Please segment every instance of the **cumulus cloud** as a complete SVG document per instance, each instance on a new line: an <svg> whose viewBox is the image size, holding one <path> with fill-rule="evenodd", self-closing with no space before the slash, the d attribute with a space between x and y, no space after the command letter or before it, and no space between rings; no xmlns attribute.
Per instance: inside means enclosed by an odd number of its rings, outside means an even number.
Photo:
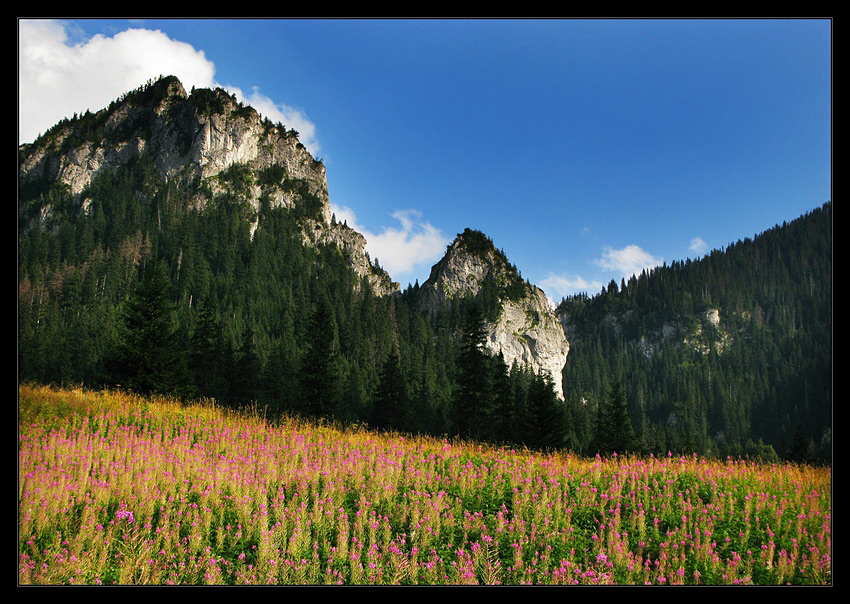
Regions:
<svg viewBox="0 0 850 604"><path fill-rule="evenodd" d="M255 88L249 93L219 84L215 80L215 67L202 50L196 49L189 44L175 40L158 30L131 28L110 37L99 34L78 42L71 39L77 35L71 27L60 21L33 19L19 21L19 143L30 142L63 118L101 109L122 95L164 75L173 75L179 78L187 90L221 86L274 122L279 122L299 132L301 142L314 154L319 149L315 137L315 126L300 112L270 99Z"/></svg>
<svg viewBox="0 0 850 604"><path fill-rule="evenodd" d="M378 233L372 232L359 223L355 214L349 207L332 205L332 210L338 222L343 222L363 235L367 241L366 248L373 260L377 260L384 269L396 280L404 280L420 267L428 267L440 259L450 241L442 232L427 221L423 221L421 213L415 210L405 210L397 211L391 215L400 225L395 227L385 227Z"/></svg>
<svg viewBox="0 0 850 604"><path fill-rule="evenodd" d="M636 245L632 244L621 249L605 248L602 258L598 259L596 263L605 270L614 271L624 277L629 277L639 273L644 269L650 269L662 264L663 259L652 255Z"/></svg>
<svg viewBox="0 0 850 604"><path fill-rule="evenodd" d="M693 252L698 255L703 255L707 251L708 247L705 241L700 237L696 237L691 240L689 249Z"/></svg>
<svg viewBox="0 0 850 604"><path fill-rule="evenodd" d="M175 75L188 87L208 87L214 84L214 65L200 52L188 44L173 40L158 30L129 29L112 37L96 35L85 42L75 44L70 41L70 31L62 22L43 20L20 20L19 26L19 142L30 142L61 119L90 110L97 111L125 93L161 75Z"/></svg>
<svg viewBox="0 0 850 604"><path fill-rule="evenodd" d="M553 306L559 302L561 298L580 293L592 293L600 291L604 285L598 281L589 281L580 276L560 275L551 274L545 279L540 282L540 286L546 293L550 301Z"/></svg>

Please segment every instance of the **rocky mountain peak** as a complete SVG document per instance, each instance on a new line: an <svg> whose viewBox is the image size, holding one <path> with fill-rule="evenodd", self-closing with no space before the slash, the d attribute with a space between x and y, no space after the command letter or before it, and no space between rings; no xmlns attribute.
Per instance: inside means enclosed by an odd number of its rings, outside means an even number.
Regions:
<svg viewBox="0 0 850 604"><path fill-rule="evenodd" d="M488 237L479 231L466 229L449 246L445 255L432 269L429 278L418 290L417 305L426 315L435 316L441 308L453 301L468 297L475 298L483 303L488 320L488 348L495 354L502 354L509 367L515 362L531 369L538 374L545 372L552 378L557 394L563 398L562 372L569 352L569 342L543 291L523 279L504 254L496 248Z"/></svg>
<svg viewBox="0 0 850 604"><path fill-rule="evenodd" d="M181 179L195 191L194 207L200 210L221 194L236 192L252 206L255 218L251 229L256 229L256 217L264 205L295 210L304 218L304 242L315 245L331 243L338 246L348 258L354 270L368 281L380 296L400 289L382 269L371 265L365 253L365 240L360 234L332 223L326 172L322 162L314 158L299 140L297 131L272 122L222 89L193 89L188 93L176 77L167 76L129 93L102 110L62 121L31 144L19 148L19 185L22 190L44 190L57 184L67 187L80 212L86 212L91 202L89 188L93 179L110 170L135 163L144 157L165 181ZM50 222L54 209L48 203L38 209L37 219L43 226Z"/></svg>
<svg viewBox="0 0 850 604"><path fill-rule="evenodd" d="M449 245L443 258L433 266L429 278L419 291L418 303L421 310L432 317L449 300L469 295L475 297L483 290L496 292L498 296L508 298L522 296L525 290L525 285L515 268L508 261L504 254L496 249L491 240L479 231L468 228Z"/></svg>
<svg viewBox="0 0 850 604"><path fill-rule="evenodd" d="M330 221L326 174L323 162L315 160L299 141L297 132L263 118L252 107L243 105L222 89L193 89L189 95L177 78L167 77L130 92L100 111L62 121L34 142L21 148L20 177L23 184L39 179L49 179L67 185L74 196L84 200L86 190L92 179L106 170L135 161L145 153L164 178L199 179L211 187L213 194L222 189L216 176L236 166L242 166L256 173L275 174L278 186L286 181L299 184L301 191L317 198L317 210L325 221ZM273 191L264 191L258 182L248 191L252 204L259 208L259 195L272 193L271 204L289 207L298 203L296 196L280 185ZM204 205L205 197L199 193L198 206Z"/></svg>

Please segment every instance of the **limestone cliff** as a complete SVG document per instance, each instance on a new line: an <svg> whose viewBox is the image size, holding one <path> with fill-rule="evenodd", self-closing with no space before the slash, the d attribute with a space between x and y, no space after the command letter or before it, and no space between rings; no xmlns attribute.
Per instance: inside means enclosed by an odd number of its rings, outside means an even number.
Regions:
<svg viewBox="0 0 850 604"><path fill-rule="evenodd" d="M677 349L685 348L706 354L712 351L722 354L734 341L733 334L726 331L720 320L720 308L709 308L698 316L692 317L689 321L679 320L666 322L657 329L648 329L637 336L635 340L630 340L647 359L651 359L666 343ZM622 337L626 330L625 323L631 319L634 311L630 310L620 314L609 313L601 318L600 324L618 337ZM580 339L581 327L576 326L570 313L559 308L556 313L569 339Z"/></svg>
<svg viewBox="0 0 850 604"><path fill-rule="evenodd" d="M489 239L480 232L466 229L449 247L445 255L432 269L428 280L421 286L417 295L418 306L426 315L435 316L442 307L454 300L468 296L476 297L489 307L488 335L487 346L495 354L502 354L509 367L514 363L530 368L537 374L544 372L551 377L557 394L563 399L562 373L569 351L569 343L560 322L553 312L543 291L522 279L503 253L497 250Z"/></svg>
<svg viewBox="0 0 850 604"><path fill-rule="evenodd" d="M303 218L306 244L336 244L346 255L355 271L369 282L379 295L399 290L384 271L370 264L365 254L365 239L353 230L332 224L325 167L299 142L297 133L263 118L251 106L244 106L222 89L200 89L187 92L177 78L166 77L130 93L103 110L60 122L31 145L22 145L19 155L19 185L23 187L57 183L67 187L82 212L86 211L90 202L88 187L94 178L105 171L146 158L165 181L181 179L195 191L194 206L200 210L219 194L238 188L241 197L248 200L256 215L264 205L294 209ZM49 225L53 209L49 203L39 209L38 219L44 226Z"/></svg>

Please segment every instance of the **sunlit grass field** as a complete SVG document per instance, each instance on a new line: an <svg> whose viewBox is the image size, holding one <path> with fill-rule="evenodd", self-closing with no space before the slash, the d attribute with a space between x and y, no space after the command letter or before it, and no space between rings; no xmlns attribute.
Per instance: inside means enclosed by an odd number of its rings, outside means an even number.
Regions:
<svg viewBox="0 0 850 604"><path fill-rule="evenodd" d="M169 400L147 400L112 391L58 390L22 384L19 389L18 493L19 511L18 583L23 584L285 584L418 584L825 585L831 584L831 470L824 468L690 457L581 459L565 454L544 454L374 432L292 420L267 423L259 412L235 413L208 405L184 406Z"/></svg>

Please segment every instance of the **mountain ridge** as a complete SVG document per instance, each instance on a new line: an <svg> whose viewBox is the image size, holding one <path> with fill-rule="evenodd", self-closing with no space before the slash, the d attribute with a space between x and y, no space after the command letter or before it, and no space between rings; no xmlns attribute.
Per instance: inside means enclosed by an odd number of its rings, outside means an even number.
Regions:
<svg viewBox="0 0 850 604"><path fill-rule="evenodd" d="M31 144L20 148L19 187L24 190L46 188L43 183L60 183L67 187L80 212L86 212L92 200L89 188L94 178L112 169L150 157L154 168L166 181L180 179L191 184L193 191L191 205L196 209L202 209L215 198L235 188L248 200L252 209L252 234L257 226L257 216L262 206L287 208L298 212L304 222L304 241L313 245L334 244L346 254L353 269L380 295L399 291L400 286L368 259L362 235L332 220L325 167L321 161L314 159L298 139L298 133L262 118L252 107L243 105L222 89L193 89L189 95L176 77L170 76L152 82L95 113L59 123ZM54 207L43 205L30 222L50 223Z"/></svg>
<svg viewBox="0 0 850 604"><path fill-rule="evenodd" d="M574 424L588 426L595 421L584 402L602 398L612 376L622 376L629 400L633 401L632 418L635 426L641 426L646 443L672 442L699 450L800 459L827 459L831 456L832 370L832 202L827 202L818 209L694 260L676 261L610 285L596 296L578 295L563 299L556 309L571 342L571 358L564 371L564 380L571 385L567 403Z"/></svg>

